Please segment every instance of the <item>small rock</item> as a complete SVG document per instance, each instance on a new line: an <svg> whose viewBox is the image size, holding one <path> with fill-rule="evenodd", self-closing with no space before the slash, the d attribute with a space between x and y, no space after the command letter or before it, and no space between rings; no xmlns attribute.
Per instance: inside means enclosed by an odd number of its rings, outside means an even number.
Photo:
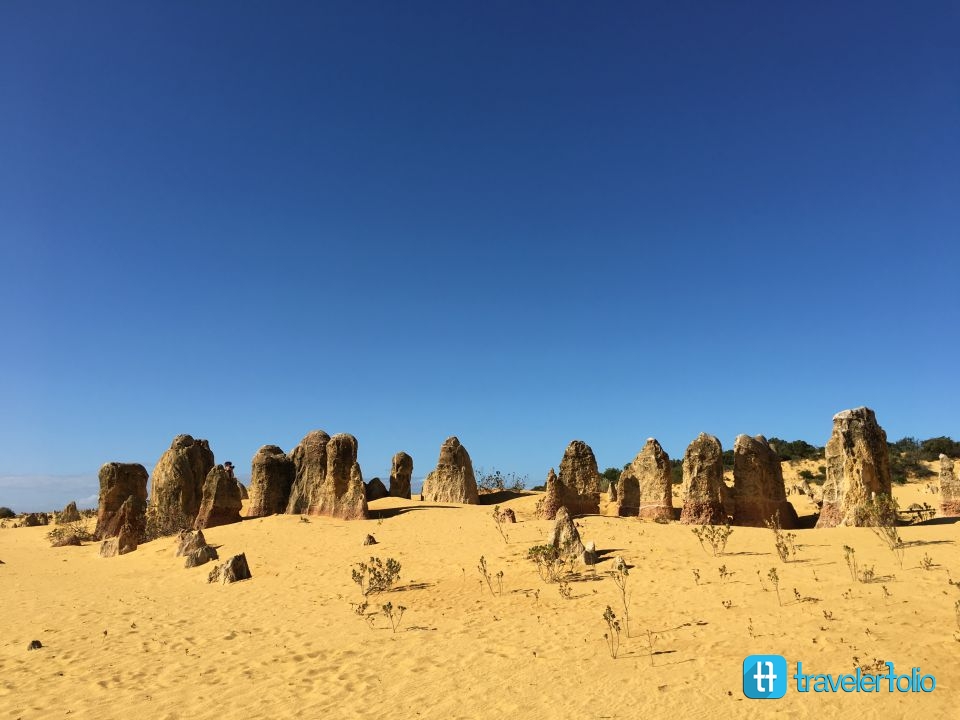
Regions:
<svg viewBox="0 0 960 720"><path fill-rule="evenodd" d="M373 535L367 534L363 542L363 546L373 545L377 544L377 541Z"/></svg>
<svg viewBox="0 0 960 720"><path fill-rule="evenodd" d="M81 546L82 544L80 539L74 533L67 533L52 543L51 547Z"/></svg>
<svg viewBox="0 0 960 720"><path fill-rule="evenodd" d="M510 508L505 508L501 513L501 517L507 522L512 523L516 523L516 516L514 511Z"/></svg>
<svg viewBox="0 0 960 720"><path fill-rule="evenodd" d="M585 545L582 555L582 560L585 566L593 566L597 564L598 558L595 542L591 541Z"/></svg>
<svg viewBox="0 0 960 720"><path fill-rule="evenodd" d="M178 546L175 557L187 556L201 548L207 546L202 530L197 530L193 531L187 530L183 530L179 532L178 541Z"/></svg>
<svg viewBox="0 0 960 720"><path fill-rule="evenodd" d="M224 584L231 583L252 578L244 552L232 557L225 562L215 567L210 573L208 577L208 582L212 583L217 582Z"/></svg>
<svg viewBox="0 0 960 720"><path fill-rule="evenodd" d="M81 518L75 501L71 501L62 511L57 518L57 524L65 524L75 522L80 522Z"/></svg>
<svg viewBox="0 0 960 720"><path fill-rule="evenodd" d="M204 545L195 549L187 554L184 567L189 568L196 567L205 564L209 561L219 559L216 549L208 545Z"/></svg>
<svg viewBox="0 0 960 720"><path fill-rule="evenodd" d="M30 651L42 648L43 647L42 643L38 640L32 640L29 644L27 649Z"/></svg>

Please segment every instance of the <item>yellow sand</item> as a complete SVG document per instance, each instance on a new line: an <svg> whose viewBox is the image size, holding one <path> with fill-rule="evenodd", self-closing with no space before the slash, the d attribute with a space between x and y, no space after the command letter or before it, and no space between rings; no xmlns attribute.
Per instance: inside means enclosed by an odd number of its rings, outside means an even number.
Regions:
<svg viewBox="0 0 960 720"><path fill-rule="evenodd" d="M505 543L496 530L489 506L429 506L416 501L380 500L370 506L385 518L357 522L280 515L212 529L206 535L224 557L245 551L254 578L228 587L206 584L209 566L185 570L170 538L156 541L120 558L100 559L95 545L52 549L44 538L48 528L0 529L0 681L0 718L513 718L707 718L956 717L960 688L960 645L955 606L960 589L947 583L950 570L960 581L960 523L901 528L909 547L902 567L869 529L798 530L799 561L783 565L775 555L770 530L735 528L722 558L703 552L689 527L594 516L578 520L582 536L607 554L596 575L571 584L571 599L540 579L525 550L543 541L552 523L533 519L536 494L506 502L519 516ZM892 660L901 674L916 666L938 678L933 694L798 694L792 685L783 701L748 700L742 694L741 662L752 653L783 654L792 674L799 659L807 672L853 673L855 661ZM372 610L388 602L408 608L395 635L381 616L372 629L351 607L361 599L349 569L372 554L402 563L399 590L370 598ZM618 658L611 659L603 638L605 606L624 616L619 593L608 573L618 553L634 566L629 575L630 636L623 635ZM842 546L854 546L861 567L872 564L881 580L867 585L850 580ZM483 555L492 574L503 571L503 595L494 597L481 581L476 565ZM901 505L938 501L918 484L896 488ZM766 575L771 567L779 572L781 606ZM646 631L658 631L651 662ZM362 547L365 534L374 533L379 545ZM919 566L925 553L937 564L927 571ZM34 638L45 647L27 652ZM720 566L733 575L721 581Z"/></svg>

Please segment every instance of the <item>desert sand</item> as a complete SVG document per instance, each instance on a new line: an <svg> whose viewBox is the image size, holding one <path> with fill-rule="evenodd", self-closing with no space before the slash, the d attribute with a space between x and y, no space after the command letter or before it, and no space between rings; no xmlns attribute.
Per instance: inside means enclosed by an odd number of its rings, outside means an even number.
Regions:
<svg viewBox="0 0 960 720"><path fill-rule="evenodd" d="M525 552L545 539L553 522L535 519L536 492L500 502L518 515L505 543L492 518L492 505L456 506L388 498L370 503L372 520L348 521L280 515L209 529L205 534L223 558L244 551L254 578L231 585L208 585L209 565L185 570L172 538L156 540L125 556L100 559L97 544L51 549L45 527L0 529L0 717L7 718L575 718L699 718L956 717L960 682L960 635L955 608L960 592L948 579L960 580L960 524L944 520L900 528L907 546L903 567L869 528L799 529L796 562L782 563L775 553L771 530L735 527L722 557L703 550L688 526L597 516L577 519L583 541L594 541L603 558L594 573L581 565L569 599L540 578ZM916 667L937 678L933 693L800 694L791 685L783 700L749 700L742 694L741 665L746 654L784 654L792 675L799 659L808 673L849 673L878 659L893 661L899 674ZM396 634L382 615L371 625L353 611L362 598L350 568L371 556L397 559L403 567L395 590L368 598L372 612L387 602L407 607ZM623 633L618 658L611 657L604 639L606 605L623 620L621 596L609 573L618 554L632 566L628 579L630 634ZM876 582L853 582L844 559L843 545L854 546L860 566L875 566ZM894 488L900 506L935 501L920 482ZM503 595L491 594L476 568L483 555L492 574L503 571ZM813 510L806 499L790 496L802 516ZM766 575L777 568L781 605ZM646 631L656 631L652 657ZM920 566L925 554L935 563L928 570ZM362 546L367 532L380 544ZM39 640L44 647L28 652L30 641Z"/></svg>

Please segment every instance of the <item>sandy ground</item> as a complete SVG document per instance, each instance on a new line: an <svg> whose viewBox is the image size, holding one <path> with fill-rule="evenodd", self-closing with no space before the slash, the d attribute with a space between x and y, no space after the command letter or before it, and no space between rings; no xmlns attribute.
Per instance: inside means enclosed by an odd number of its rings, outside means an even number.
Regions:
<svg viewBox="0 0 960 720"><path fill-rule="evenodd" d="M205 582L210 566L184 570L171 538L152 542L123 557L99 559L96 545L50 549L43 528L0 529L0 718L488 718L782 717L955 718L960 694L960 634L955 609L960 592L947 578L960 579L960 524L947 522L901 528L908 546L903 566L869 529L799 530L797 561L781 564L768 529L735 528L722 557L704 551L688 527L597 516L578 519L584 541L594 540L605 561L573 583L569 600L540 578L525 551L543 541L552 523L533 519L536 494L504 502L519 516L506 543L498 533L488 505L461 507L388 499L371 504L375 520L354 522L280 515L212 529L206 535L223 556L245 551L254 579L225 587ZM742 661L747 654L784 654L792 675L799 659L807 672L846 673L877 659L892 660L900 674L918 666L938 680L932 694L799 694L792 684L783 700L749 700L742 695ZM387 602L407 608L396 634L382 616L371 626L352 608L361 598L350 567L372 555L401 561L399 588L369 599L372 610ZM614 660L607 651L602 616L607 604L622 618L621 594L608 574L618 553L633 566L628 579L630 627ZM877 582L852 582L842 546L854 546L860 565L874 565ZM503 571L503 595L490 594L476 567L483 555L492 574ZM918 484L895 489L900 505L935 500ZM781 605L766 574L776 567ZM379 545L362 547L365 534L374 533ZM925 554L935 563L930 570L920 567ZM656 631L652 657L646 631ZM42 641L42 650L26 650L33 639Z"/></svg>

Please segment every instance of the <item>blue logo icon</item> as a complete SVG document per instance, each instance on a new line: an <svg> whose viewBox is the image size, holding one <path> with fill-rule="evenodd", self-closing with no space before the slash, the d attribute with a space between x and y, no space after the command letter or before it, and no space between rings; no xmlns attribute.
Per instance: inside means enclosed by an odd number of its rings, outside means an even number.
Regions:
<svg viewBox="0 0 960 720"><path fill-rule="evenodd" d="M743 693L747 698L756 699L778 699L784 697L787 687L787 664L785 658L779 655L750 655L743 660Z"/></svg>

